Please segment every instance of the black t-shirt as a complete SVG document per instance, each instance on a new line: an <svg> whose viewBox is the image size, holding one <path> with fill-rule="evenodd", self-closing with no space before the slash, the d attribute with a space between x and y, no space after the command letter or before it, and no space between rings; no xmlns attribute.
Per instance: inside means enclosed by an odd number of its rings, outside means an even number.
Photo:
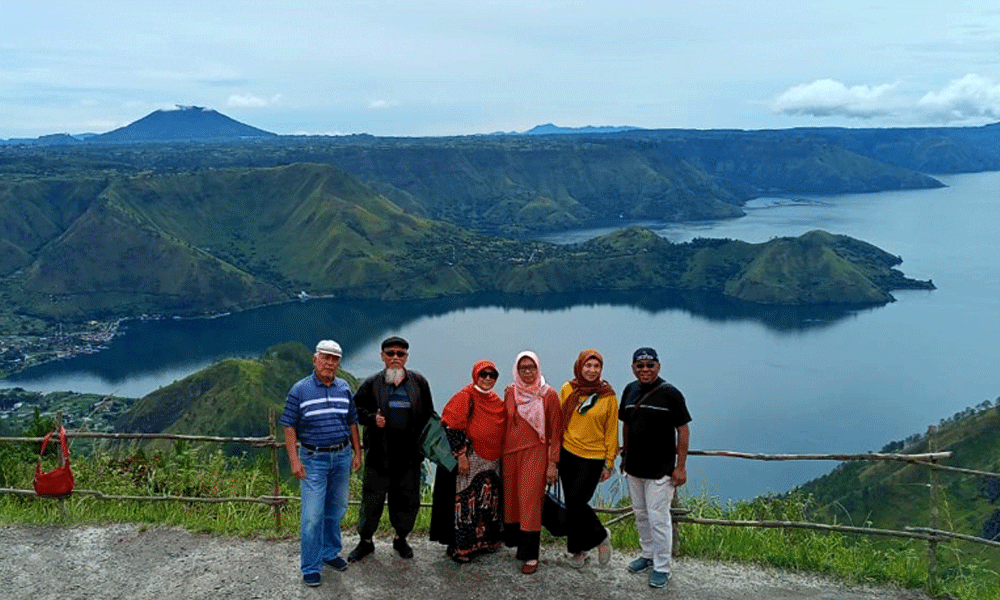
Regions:
<svg viewBox="0 0 1000 600"><path fill-rule="evenodd" d="M661 378L645 386L638 381L633 381L624 388L619 409L619 418L627 428L627 435L624 449L623 464L625 472L632 476L650 479L658 479L673 473L676 456L676 428L689 423L691 418L687 410L684 397L678 389ZM654 390L636 408L636 404L650 390Z"/></svg>

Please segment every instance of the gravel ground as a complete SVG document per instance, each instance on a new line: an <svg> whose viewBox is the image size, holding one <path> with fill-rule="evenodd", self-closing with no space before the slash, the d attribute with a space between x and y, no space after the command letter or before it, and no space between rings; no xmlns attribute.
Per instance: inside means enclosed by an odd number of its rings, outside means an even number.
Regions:
<svg viewBox="0 0 1000 600"><path fill-rule="evenodd" d="M353 598L462 599L584 598L652 598L721 600L930 600L921 591L851 587L818 577L737 564L685 559L675 560L673 581L664 589L649 589L644 575L629 574L624 567L633 556L616 552L608 568L589 562L581 571L571 567L562 548L545 546L538 574L523 576L511 550L504 549L461 566L446 558L441 545L423 540L411 540L416 556L411 561L398 558L387 541L376 540L376 553L342 573L324 569L322 586L310 589L300 582L297 541L272 541L192 534L180 529L126 525L65 527L0 527L0 597L17 600L133 599L216 600ZM349 550L357 542L357 536L345 534L345 545Z"/></svg>

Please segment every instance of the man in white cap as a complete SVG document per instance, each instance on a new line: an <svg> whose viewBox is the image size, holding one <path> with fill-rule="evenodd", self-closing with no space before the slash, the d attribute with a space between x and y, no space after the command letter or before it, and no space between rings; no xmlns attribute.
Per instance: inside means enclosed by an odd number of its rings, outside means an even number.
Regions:
<svg viewBox="0 0 1000 600"><path fill-rule="evenodd" d="M340 345L331 339L318 342L313 359L314 373L291 386L280 422L284 427L286 448L293 476L299 479L301 498L300 539L301 568L304 584L317 587L321 581L321 571L324 563L339 571L347 570L347 562L339 556L342 546L340 526L348 505L348 484L351 473L361 469L361 447L356 407L348 383L335 377L343 354Z"/></svg>

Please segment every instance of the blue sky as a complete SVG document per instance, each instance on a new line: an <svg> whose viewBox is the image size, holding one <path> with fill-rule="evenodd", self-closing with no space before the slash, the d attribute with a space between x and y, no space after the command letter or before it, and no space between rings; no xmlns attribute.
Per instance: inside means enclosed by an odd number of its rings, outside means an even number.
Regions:
<svg viewBox="0 0 1000 600"><path fill-rule="evenodd" d="M895 126L977 125L1000 121L1000 4L960 0L754 0L639 1L451 0L280 1L186 0L10 0L0 19L0 138L108 131L177 104L209 107L248 124L281 134L449 135L524 130L548 121L562 126L629 125L652 128L782 128L804 126L888 127Z"/></svg>

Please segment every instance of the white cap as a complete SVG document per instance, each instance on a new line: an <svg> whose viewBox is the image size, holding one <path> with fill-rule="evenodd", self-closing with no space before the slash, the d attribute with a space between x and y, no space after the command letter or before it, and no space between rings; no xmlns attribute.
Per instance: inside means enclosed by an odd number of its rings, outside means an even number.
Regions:
<svg viewBox="0 0 1000 600"><path fill-rule="evenodd" d="M321 353L330 354L338 357L342 357L342 350L340 345L336 342L332 340L322 340L317 344L316 349L317 354Z"/></svg>

